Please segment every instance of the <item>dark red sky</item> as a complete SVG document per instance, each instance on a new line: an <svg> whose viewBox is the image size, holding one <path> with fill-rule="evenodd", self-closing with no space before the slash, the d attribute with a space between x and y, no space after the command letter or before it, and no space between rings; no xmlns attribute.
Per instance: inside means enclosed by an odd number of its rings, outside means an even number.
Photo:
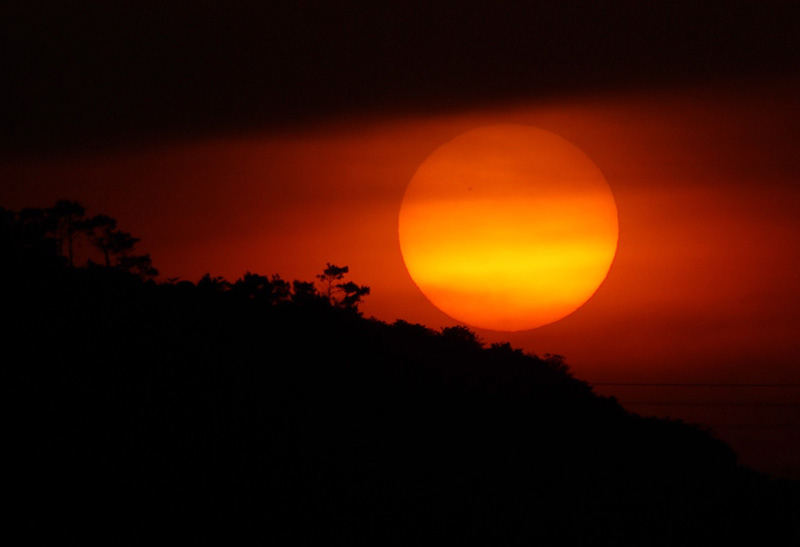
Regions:
<svg viewBox="0 0 800 547"><path fill-rule="evenodd" d="M620 246L607 280L589 302L569 318L536 330L512 335L478 331L486 342L507 340L532 352L565 354L579 378L601 382L683 382L800 384L800 216L800 105L800 36L793 2L680 2L545 3L537 7L529 3L447 2L445 8L406 2L392 6L340 1L322 9L314 2L278 7L261 2L141 2L109 6L78 2L59 7L5 6L0 14L0 67L5 75L0 107L0 206L48 206L60 197L80 200L94 213L109 213L141 240L164 276L196 280L205 271L235 279L247 270L309 280L329 262L350 265L355 280L373 287L364 312L388 321L401 318L435 328L456 323L430 305L407 277L397 241L397 215L405 186L426 155L456 135L482 125L516 123L537 126L563 136L587 153L604 173L618 202ZM689 406L634 408L701 419L731 441L748 459L781 473L800 476L798 388L723 390L619 393L621 401L681 401ZM691 406L710 402L760 403L754 406ZM764 407L764 402L796 405Z"/></svg>
<svg viewBox="0 0 800 547"><path fill-rule="evenodd" d="M11 151L123 145L132 141L214 135L316 122L323 117L361 113L451 112L521 99L548 98L706 81L750 79L796 72L799 43L796 2L727 1L665 2L610 1L602 2L365 2L361 0L330 2L195 1L81 2L37 3L11 0L0 7L0 67L4 73L1 147Z"/></svg>

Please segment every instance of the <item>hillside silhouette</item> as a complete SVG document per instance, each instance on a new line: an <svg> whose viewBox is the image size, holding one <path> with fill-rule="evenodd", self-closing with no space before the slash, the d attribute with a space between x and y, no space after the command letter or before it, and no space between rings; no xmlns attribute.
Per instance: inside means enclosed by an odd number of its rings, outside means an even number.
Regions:
<svg viewBox="0 0 800 547"><path fill-rule="evenodd" d="M158 283L148 256L134 254L133 244L109 249L100 262L77 262L69 238L88 237L107 245L116 226L105 217L85 225L85 212L63 207L61 212L50 210L0 211L1 291L6 324L3 343L9 423L7 434L14 524L30 539L101 538L110 540L248 538L280 545L314 544L649 545L723 544L735 540L766 545L797 544L796 516L800 513L800 490L795 482L772 480L738 465L733 450L695 425L634 415L571 375L563 356L533 356L505 344L483 345L471 330L457 326L438 331L401 321L390 324L364 317L357 308L370 289L347 280L348 268L329 264L314 283L248 273L233 282L207 274L196 283L174 280ZM55 220L65 210L72 210L71 228Z"/></svg>

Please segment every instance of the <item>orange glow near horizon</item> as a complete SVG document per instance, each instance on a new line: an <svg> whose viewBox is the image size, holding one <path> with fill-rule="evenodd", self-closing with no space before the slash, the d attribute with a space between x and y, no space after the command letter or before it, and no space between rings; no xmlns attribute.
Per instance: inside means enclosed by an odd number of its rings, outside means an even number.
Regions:
<svg viewBox="0 0 800 547"><path fill-rule="evenodd" d="M122 229L141 239L139 249L150 254L162 277L196 281L206 272L234 281L247 271L309 281L329 262L350 268L350 279L373 289L361 308L363 315L391 323L399 319L439 329L457 322L431 303L409 275L398 238L398 214L410 180L435 149L472 129L502 123L543 128L573 143L601 168L619 212L619 240L612 266L600 289L574 314L534 330L514 332L483 329L468 322L486 344L507 341L530 352L565 354L578 376L609 381L715 381L722 377L736 381L796 380L800 352L796 334L800 325L800 268L797 170L798 84L754 86L750 95L714 87L543 103L523 103L466 112L414 117L367 116L360 119L345 118L294 130L155 144L140 149L50 158L45 161L0 160L0 202L7 208L50 207L59 198L77 199L91 212L114 215Z"/></svg>
<svg viewBox="0 0 800 547"><path fill-rule="evenodd" d="M427 298L443 312L470 325L500 331L528 330L557 321L575 311L595 293L611 266L618 240L617 210L612 193L598 167L574 145L550 132L520 125L497 125L467 132L438 148L418 169L406 190L399 217L400 245L408 272Z"/></svg>

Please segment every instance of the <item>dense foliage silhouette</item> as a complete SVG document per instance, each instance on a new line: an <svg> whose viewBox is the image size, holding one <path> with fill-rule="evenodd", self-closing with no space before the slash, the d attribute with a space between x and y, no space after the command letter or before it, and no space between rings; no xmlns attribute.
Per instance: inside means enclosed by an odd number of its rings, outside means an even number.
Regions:
<svg viewBox="0 0 800 547"><path fill-rule="evenodd" d="M249 273L233 283L208 274L196 283L174 280L161 284L112 260L77 268L60 231L46 224L49 213L1 211L2 307L8 321L4 334L6 399L10 402L8 435L15 521L32 540L62 537L119 539L248 537L277 544L511 544L572 545L601 543L633 545L715 544L735 540L782 545L799 539L793 525L800 508L797 483L771 480L739 466L731 449L694 425L633 415L571 375L562 356L536 357L503 343L485 347L470 329L458 326L436 331L401 320L391 325L361 316L357 305L369 289L342 280L348 269L329 264L320 277L324 286ZM98 222L93 225L115 230L115 223Z"/></svg>

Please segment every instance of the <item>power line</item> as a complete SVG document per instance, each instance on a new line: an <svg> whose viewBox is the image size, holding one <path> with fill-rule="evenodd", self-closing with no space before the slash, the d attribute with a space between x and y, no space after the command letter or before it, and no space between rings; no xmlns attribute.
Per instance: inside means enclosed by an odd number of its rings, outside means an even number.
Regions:
<svg viewBox="0 0 800 547"><path fill-rule="evenodd" d="M789 423L785 424L776 423L764 424L753 424L737 423L723 424L725 423L718 424L710 423L704 425L713 429L723 429L746 430L766 431L769 430L791 430L800 429L800 424Z"/></svg>
<svg viewBox="0 0 800 547"><path fill-rule="evenodd" d="M700 406L698 407L709 406L740 407L757 407L761 406L770 407L800 407L800 403L766 402L767 401L744 402L692 402L648 401L634 401L628 402L620 401L620 404L636 406Z"/></svg>
<svg viewBox="0 0 800 547"><path fill-rule="evenodd" d="M800 388L800 383L665 383L661 383L655 382L651 383L627 382L588 382L594 386L625 386L648 387L689 387L694 388L698 387L725 388Z"/></svg>

